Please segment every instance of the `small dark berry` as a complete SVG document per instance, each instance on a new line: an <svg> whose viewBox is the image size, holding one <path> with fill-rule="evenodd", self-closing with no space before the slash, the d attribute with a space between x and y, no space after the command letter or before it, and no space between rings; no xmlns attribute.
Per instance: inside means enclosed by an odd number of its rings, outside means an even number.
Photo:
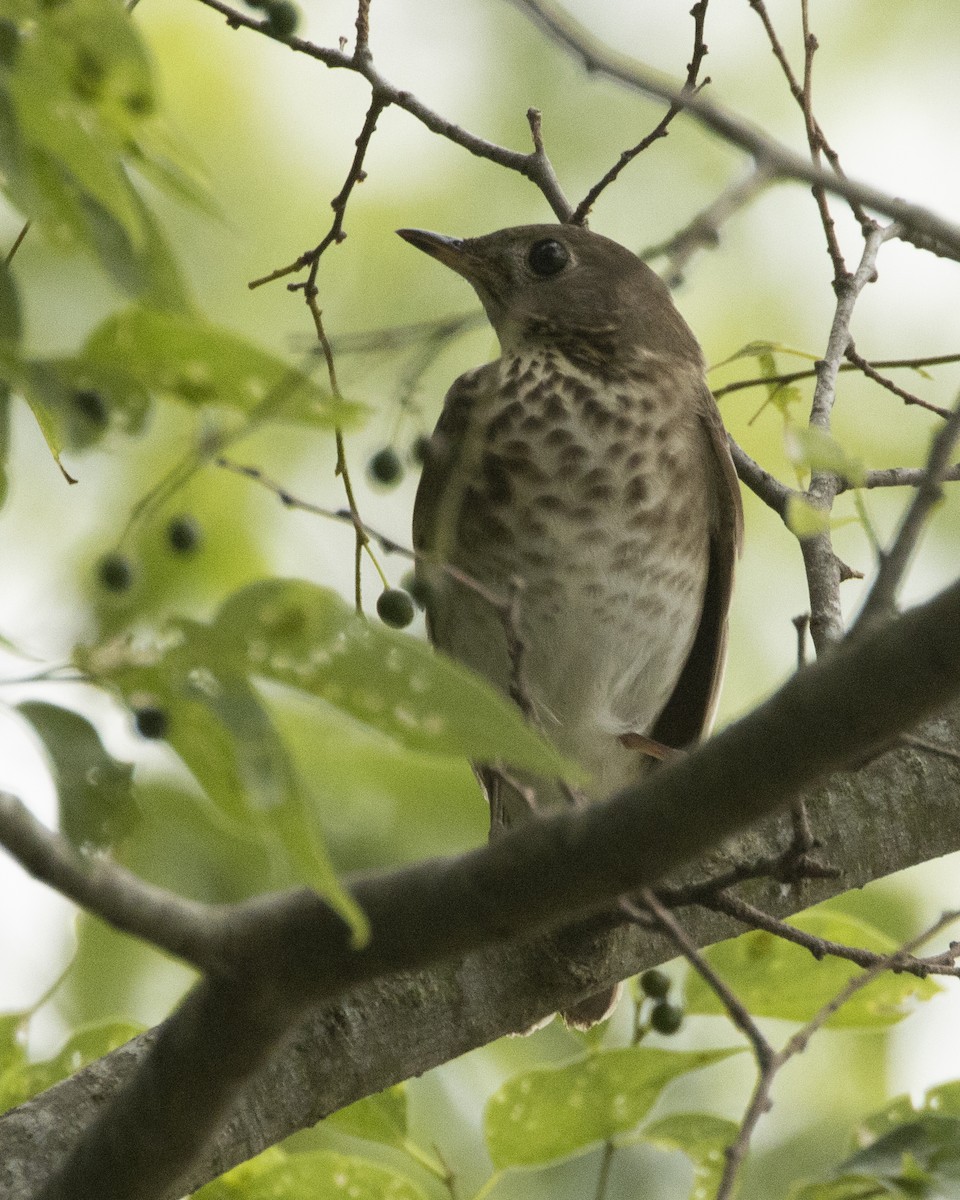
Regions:
<svg viewBox="0 0 960 1200"><path fill-rule="evenodd" d="M420 435L414 440L410 451L412 460L417 464L422 467L427 460L430 450L431 438L426 435Z"/></svg>
<svg viewBox="0 0 960 1200"><path fill-rule="evenodd" d="M147 90L138 90L128 94L124 101L128 111L135 116L145 116L151 114L155 108L155 101L153 95Z"/></svg>
<svg viewBox="0 0 960 1200"><path fill-rule="evenodd" d="M170 725L166 712L162 709L154 705L147 705L136 709L134 716L136 728L142 737L154 740L164 738Z"/></svg>
<svg viewBox="0 0 960 1200"><path fill-rule="evenodd" d="M392 486L399 482L403 474L403 466L395 450L390 447L385 447L373 455L370 459L367 467L370 478L376 483L386 486Z"/></svg>
<svg viewBox="0 0 960 1200"><path fill-rule="evenodd" d="M403 628L409 625L414 617L414 607L412 599L406 591L396 588L387 588L378 598L376 606L378 614L384 623L395 628Z"/></svg>
<svg viewBox="0 0 960 1200"><path fill-rule="evenodd" d="M282 38L287 38L294 34L299 23L300 15L296 7L287 0L272 0L274 1L264 6L267 13L265 24L268 32L275 36Z"/></svg>
<svg viewBox="0 0 960 1200"><path fill-rule="evenodd" d="M663 1035L672 1035L680 1029L683 1021L683 1010L679 1007L662 1000L654 1006L650 1016L650 1025L657 1032Z"/></svg>
<svg viewBox="0 0 960 1200"><path fill-rule="evenodd" d="M171 520L167 527L167 539L172 550L176 553L186 555L195 552L199 547L201 540L201 530L199 524L192 516L182 515Z"/></svg>
<svg viewBox="0 0 960 1200"><path fill-rule="evenodd" d="M102 557L97 566L97 576L102 588L115 593L122 593L129 590L134 581L134 568L129 558L119 552L112 552Z"/></svg>
<svg viewBox="0 0 960 1200"><path fill-rule="evenodd" d="M651 969L642 973L639 979L640 986L646 995L655 999L662 999L668 994L671 984L670 978L663 972L657 969Z"/></svg>
<svg viewBox="0 0 960 1200"><path fill-rule="evenodd" d="M424 611L428 606L431 598L431 589L429 584L423 579L417 576L414 571L409 571L401 581L401 586L412 598L417 607Z"/></svg>
<svg viewBox="0 0 960 1200"><path fill-rule="evenodd" d="M100 393L91 389L81 389L73 393L72 400L74 408L93 425L101 428L108 423L108 412L107 407Z"/></svg>

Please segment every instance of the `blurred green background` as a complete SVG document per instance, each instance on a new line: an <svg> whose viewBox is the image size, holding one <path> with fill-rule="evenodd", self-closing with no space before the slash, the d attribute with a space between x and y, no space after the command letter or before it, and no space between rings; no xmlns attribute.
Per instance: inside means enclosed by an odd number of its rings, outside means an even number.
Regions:
<svg viewBox="0 0 960 1200"><path fill-rule="evenodd" d="M93 565L118 542L135 503L206 434L212 419L161 403L140 438L113 433L92 452L64 456L78 486L67 487L26 407L13 407L10 495L0 525L8 567L0 600L0 632L49 663L122 621L129 602L143 614L209 613L237 585L271 574L303 577L352 595L352 535L340 525L282 507L266 490L211 465L132 535L139 576L129 601L103 595ZM153 53L163 111L206 175L221 215L202 215L145 186L204 315L291 362L313 353L308 311L282 281L249 291L247 282L293 260L326 232L367 103L367 85L241 29L191 0L141 0L134 17ZM552 217L528 182L431 135L403 111L384 113L346 217L347 240L325 254L317 283L345 395L370 407L368 422L346 440L361 511L371 526L407 543L416 474L409 450L435 420L443 393L456 374L496 353L492 333L482 325L441 352L403 408L398 401L411 354L348 354L350 334L470 311L476 302L464 283L406 247L392 231L413 225L462 236ZM510 4L457 0L376 0L371 48L383 74L475 133L526 150L526 108L541 108L546 143L564 188L574 200L659 118L662 107L584 72ZM814 67L815 112L848 172L949 215L956 202L956 78L960 33L953 0L916 0L880 8L869 0L810 3L820 48ZM296 752L337 867L373 868L476 844L486 836L484 806L466 764L427 762L288 703L279 718ZM805 188L778 185L724 226L719 245L690 262L675 298L714 363L759 339L822 354L833 306L829 265L814 205ZM850 1125L892 1093L960 1075L956 989L951 987L893 1033L824 1033L778 1083L744 1195L764 1198L847 1151ZM76 1023L112 1015L152 1024L164 1015L189 980L185 971L81 918L0 860L0 1003L10 1008L30 1005L74 954L74 970L30 1028L33 1047L46 1052ZM77 684L41 692L92 717L117 755L136 760L141 818L124 859L149 877L196 896L230 898L266 885L266 866L256 845L237 837L198 796L171 752L134 738L126 715ZM791 618L807 609L799 550L777 518L747 494L747 544L735 599L722 722L750 708L792 670L797 648ZM600 198L591 226L637 250L667 238L750 164L683 118ZM858 350L871 360L934 355L960 349L956 266L894 242L882 250L879 279L861 299L852 327ZM424 1144L436 1143L470 1195L487 1170L478 1125L484 1098L511 1072L540 1060L564 1061L577 1043L554 1028L472 1054L415 1083L410 1098ZM67 353L122 299L93 263L31 234L14 259L31 349ZM712 0L707 21L709 92L793 146L802 147L802 124L754 15L742 0ZM838 441L870 467L920 464L936 423L860 377L843 376L834 424ZM583 0L569 9L615 46L679 78L690 54L691 23L684 5ZM231 447L231 458L256 465L303 499L336 508L342 504L332 435L274 426ZM869 889L847 903L895 937L908 936L955 899L956 860L944 860ZM756 389L727 396L722 413L735 438L766 467L790 481L780 413ZM960 542L960 487L933 517L905 592L915 600L954 577ZM608 1196L676 1196L689 1171L682 1161L639 1147L617 1155ZM670 1092L670 1103L737 1117L753 1075L746 1057L693 1076ZM3 717L4 779L47 818L55 806L36 743L15 720ZM592 1195L599 1151L543 1172L506 1179L497 1197ZM326 46L353 35L353 5L305 0L300 34ZM837 552L869 578L874 556L848 496L838 503ZM954 366L896 377L931 403L950 405L960 379ZM401 454L407 474L395 489L370 487L364 463L387 444ZM190 557L171 555L163 535L171 516L195 517L203 539ZM801 65L798 4L771 0L769 8L797 68ZM864 500L880 537L889 537L906 496L873 492ZM697 1018L670 1045L727 1044L718 1019ZM841 204L833 206L850 266L859 256L858 231ZM0 245L10 246L23 220L0 207ZM757 371L748 358L711 375L716 385ZM390 580L400 582L408 563L384 557ZM844 599L855 612L863 587L849 582ZM368 601L380 590L374 572L364 568ZM5 686L10 702L38 693ZM623 1017L607 1037L625 1037ZM782 369L805 364L784 353ZM24 673L11 656L6 677ZM343 1134L313 1135L340 1146Z"/></svg>

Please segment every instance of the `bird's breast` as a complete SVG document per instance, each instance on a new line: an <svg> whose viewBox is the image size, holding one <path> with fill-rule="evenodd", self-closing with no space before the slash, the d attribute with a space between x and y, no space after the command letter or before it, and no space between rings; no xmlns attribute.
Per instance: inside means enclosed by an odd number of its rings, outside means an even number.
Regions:
<svg viewBox="0 0 960 1200"><path fill-rule="evenodd" d="M505 594L515 579L520 584L520 633L524 644L526 672L538 707L560 726L582 725L585 718L615 732L646 732L668 699L688 653L699 620L708 564L709 501L697 423L683 405L686 377L655 361L641 362L612 381L589 376L552 352L502 359L473 409L454 554L457 565L484 585ZM504 687L510 670L499 620L479 598L456 590L434 618L435 641Z"/></svg>

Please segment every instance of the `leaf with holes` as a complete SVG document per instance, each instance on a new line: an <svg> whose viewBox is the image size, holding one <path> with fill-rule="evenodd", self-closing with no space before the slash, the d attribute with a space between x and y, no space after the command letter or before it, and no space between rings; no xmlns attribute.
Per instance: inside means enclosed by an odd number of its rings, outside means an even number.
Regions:
<svg viewBox="0 0 960 1200"><path fill-rule="evenodd" d="M694 1176L691 1200L702 1200L716 1194L726 1162L726 1150L737 1136L739 1126L734 1122L705 1113L676 1113L668 1116L644 1128L640 1134L643 1140L666 1150L680 1151L690 1159L694 1168Z"/></svg>
<svg viewBox="0 0 960 1200"><path fill-rule="evenodd" d="M214 626L225 642L242 648L251 672L301 690L340 709L404 745L428 754L464 756L476 761L499 762L557 776L578 777L577 769L526 723L516 706L476 675L434 651L421 640L360 617L333 592L299 580L269 580L249 586L228 599L217 616Z"/></svg>
<svg viewBox="0 0 960 1200"><path fill-rule="evenodd" d="M805 1023L861 972L861 968L845 959L828 955L818 962L808 950L765 931L754 931L712 946L703 952L708 960L755 1016L773 1017ZM892 1025L907 1015L913 1002L929 999L941 989L932 978L921 979L906 973L886 972L855 995L827 1020L828 1027L867 1028ZM856 946L880 954L893 954L898 944L869 923L824 906L792 917L787 923L818 938L837 943ZM722 1014L725 1010L715 992L695 973L689 972L686 993L686 1007L692 1013Z"/></svg>
<svg viewBox="0 0 960 1200"><path fill-rule="evenodd" d="M320 427L357 425L365 409L359 404L336 400L306 372L290 366L233 333L196 316L133 307L107 319L93 332L75 363L75 370L121 377L149 393L166 395L193 407L222 406L257 416L260 421L299 423Z"/></svg>
<svg viewBox="0 0 960 1200"><path fill-rule="evenodd" d="M667 1085L680 1075L709 1066L741 1052L739 1048L689 1052L677 1052L636 1046L622 1049L597 1051L567 1066L527 1071L508 1080L490 1099L485 1110L485 1134L491 1157L498 1168L532 1166L567 1157L611 1137L632 1131L645 1117Z"/></svg>

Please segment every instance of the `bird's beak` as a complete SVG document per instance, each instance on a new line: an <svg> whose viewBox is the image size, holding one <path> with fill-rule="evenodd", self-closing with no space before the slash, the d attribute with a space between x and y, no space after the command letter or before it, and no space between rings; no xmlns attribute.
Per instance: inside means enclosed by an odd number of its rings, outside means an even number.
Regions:
<svg viewBox="0 0 960 1200"><path fill-rule="evenodd" d="M467 263L469 256L465 253L463 240L420 229L399 229L397 234L406 241L460 274L466 274Z"/></svg>

